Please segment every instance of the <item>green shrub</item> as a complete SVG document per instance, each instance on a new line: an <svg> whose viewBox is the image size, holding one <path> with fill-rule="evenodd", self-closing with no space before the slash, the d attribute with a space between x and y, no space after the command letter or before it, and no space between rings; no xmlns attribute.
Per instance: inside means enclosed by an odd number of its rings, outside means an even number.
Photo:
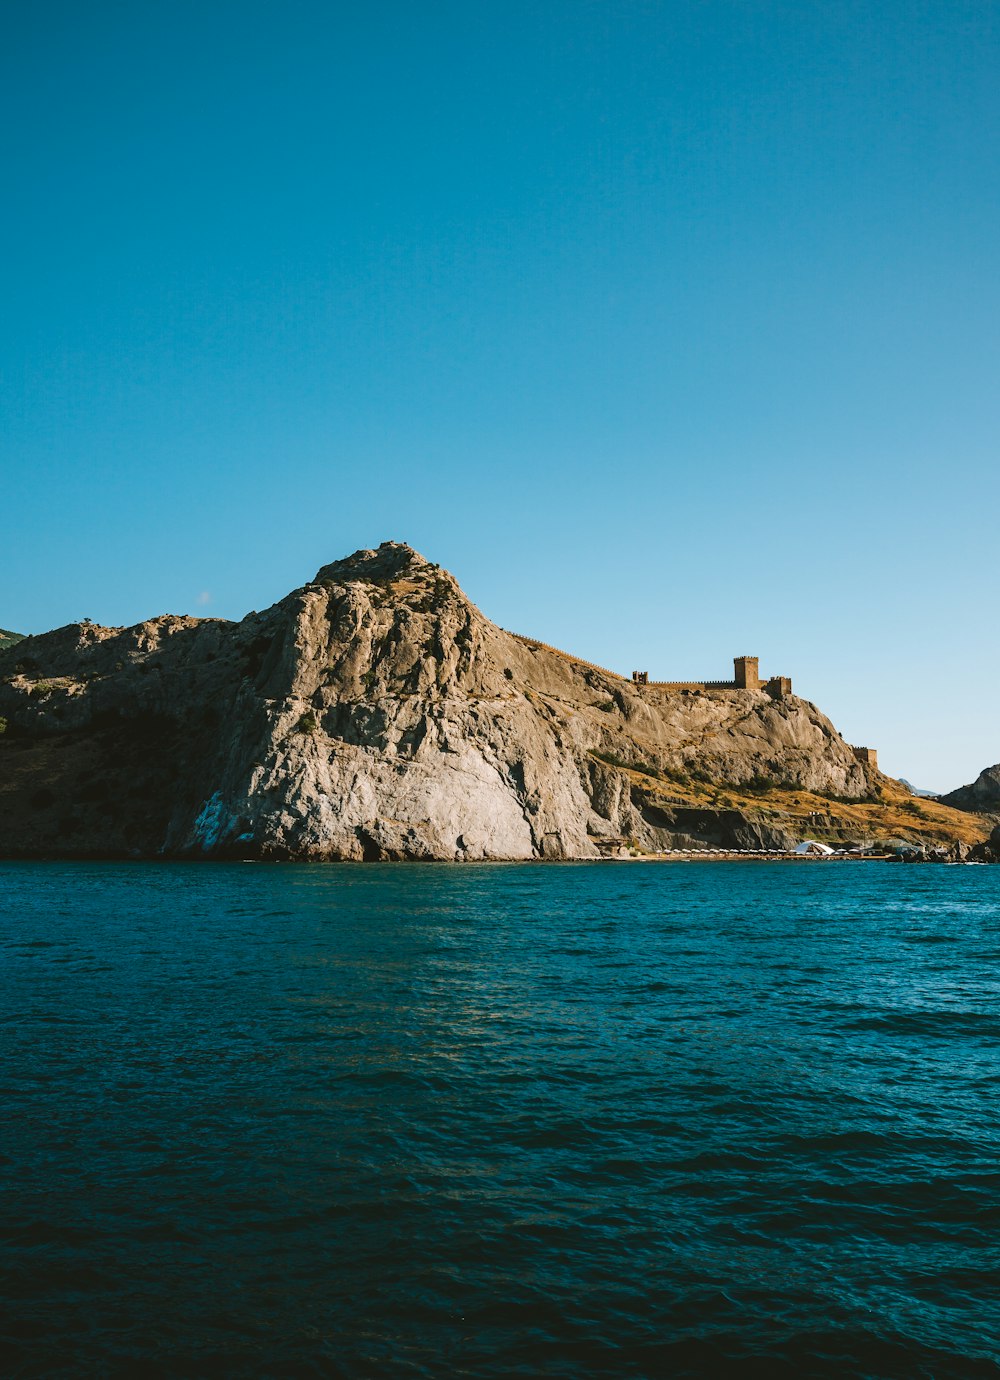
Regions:
<svg viewBox="0 0 1000 1380"><path fill-rule="evenodd" d="M316 732L318 728L318 723L314 713L311 710L306 712L301 716L296 725L294 731L299 733L312 734Z"/></svg>
<svg viewBox="0 0 1000 1380"><path fill-rule="evenodd" d="M778 788L779 783L773 778L760 774L756 774L743 784L743 791L752 794L766 794Z"/></svg>
<svg viewBox="0 0 1000 1380"><path fill-rule="evenodd" d="M658 777L662 774L658 769L648 764L637 762L631 762L614 754L592 751L591 755L601 761L621 769L637 772L652 777Z"/></svg>
<svg viewBox="0 0 1000 1380"><path fill-rule="evenodd" d="M846 795L827 789L820 789L811 791L812 794L832 803L855 805L862 803L871 803L881 798L881 790L864 792L860 795ZM799 784L792 789L803 789Z"/></svg>
<svg viewBox="0 0 1000 1380"><path fill-rule="evenodd" d="M423 590L411 606L415 612L440 612L450 603L452 591L448 581L440 576L435 576L433 582Z"/></svg>

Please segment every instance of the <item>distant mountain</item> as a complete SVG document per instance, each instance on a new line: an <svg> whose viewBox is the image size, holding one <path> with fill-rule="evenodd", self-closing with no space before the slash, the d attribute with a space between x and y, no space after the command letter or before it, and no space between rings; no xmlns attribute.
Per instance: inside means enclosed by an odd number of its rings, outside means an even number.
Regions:
<svg viewBox="0 0 1000 1380"><path fill-rule="evenodd" d="M0 628L0 650L3 650L23 640L23 635Z"/></svg>
<svg viewBox="0 0 1000 1380"><path fill-rule="evenodd" d="M937 799L939 792L918 788L913 785L906 778L899 778L900 782L909 789L911 793L915 796L928 799Z"/></svg>

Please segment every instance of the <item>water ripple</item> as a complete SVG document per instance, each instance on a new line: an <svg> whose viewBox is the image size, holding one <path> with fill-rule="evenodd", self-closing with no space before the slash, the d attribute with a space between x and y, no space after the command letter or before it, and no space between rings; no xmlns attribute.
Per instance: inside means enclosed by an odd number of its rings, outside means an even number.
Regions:
<svg viewBox="0 0 1000 1380"><path fill-rule="evenodd" d="M3 1091L0 1350L6 1375L427 1377L818 1376L995 1376L1000 1374L1000 1133L994 1107L1000 1076L1000 869L744 866L253 867L0 865L0 1081Z"/></svg>

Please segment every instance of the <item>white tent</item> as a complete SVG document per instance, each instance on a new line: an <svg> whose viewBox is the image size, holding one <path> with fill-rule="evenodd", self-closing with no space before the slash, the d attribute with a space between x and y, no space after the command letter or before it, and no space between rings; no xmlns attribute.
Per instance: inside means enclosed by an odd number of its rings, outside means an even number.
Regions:
<svg viewBox="0 0 1000 1380"><path fill-rule="evenodd" d="M799 843L795 849L795 853L798 855L828 856L834 854L834 848L814 840L810 839Z"/></svg>

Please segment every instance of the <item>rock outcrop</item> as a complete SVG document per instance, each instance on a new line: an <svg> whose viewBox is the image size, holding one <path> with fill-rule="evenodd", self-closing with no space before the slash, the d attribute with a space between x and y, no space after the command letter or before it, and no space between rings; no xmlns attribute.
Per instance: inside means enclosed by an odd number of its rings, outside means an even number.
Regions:
<svg viewBox="0 0 1000 1380"><path fill-rule="evenodd" d="M955 809L983 814L1000 814L1000 763L982 771L975 782L957 789L938 798L941 803Z"/></svg>
<svg viewBox="0 0 1000 1380"><path fill-rule="evenodd" d="M995 864L1000 863L1000 823L993 828L988 839L980 843L968 852L967 856L970 860Z"/></svg>
<svg viewBox="0 0 1000 1380"><path fill-rule="evenodd" d="M858 760L827 718L803 699L744 690L676 691L640 686L498 628L468 601L452 576L404 545L389 543L323 567L309 584L238 623L167 615L126 629L77 624L22 641L0 654L0 847L3 855L247 857L317 859L470 859L595 858L631 846L642 851L714 843L740 847L783 847L794 840L779 810L735 808L725 792L765 791L776 784L847 800L873 800L886 778Z"/></svg>

